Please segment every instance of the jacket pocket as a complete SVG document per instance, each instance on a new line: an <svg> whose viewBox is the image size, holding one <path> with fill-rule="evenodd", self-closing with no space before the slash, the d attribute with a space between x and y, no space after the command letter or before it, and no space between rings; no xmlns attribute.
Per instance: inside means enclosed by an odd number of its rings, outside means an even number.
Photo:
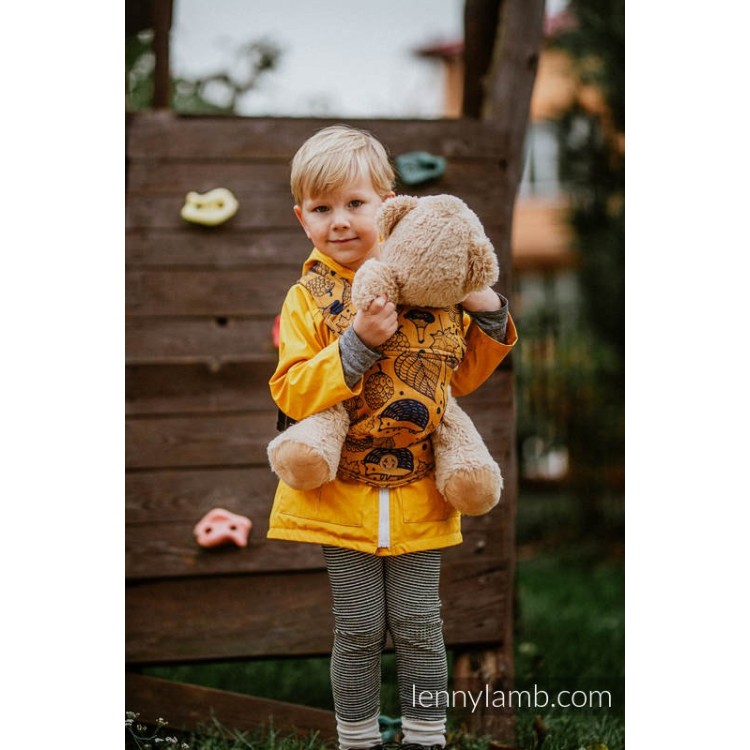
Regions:
<svg viewBox="0 0 750 750"><path fill-rule="evenodd" d="M419 523L444 521L459 513L451 505L446 502L435 486L434 481L419 482L419 489L408 487L401 498L402 516L404 523Z"/></svg>
<svg viewBox="0 0 750 750"><path fill-rule="evenodd" d="M277 496L277 508L280 515L309 520L316 520L319 514L320 498L321 489L305 491L296 490L283 484L280 484Z"/></svg>
<svg viewBox="0 0 750 750"><path fill-rule="evenodd" d="M356 486L348 491L341 481L333 481L322 486L319 491L319 499L316 520L325 523L342 526L357 527L363 526L362 488Z"/></svg>

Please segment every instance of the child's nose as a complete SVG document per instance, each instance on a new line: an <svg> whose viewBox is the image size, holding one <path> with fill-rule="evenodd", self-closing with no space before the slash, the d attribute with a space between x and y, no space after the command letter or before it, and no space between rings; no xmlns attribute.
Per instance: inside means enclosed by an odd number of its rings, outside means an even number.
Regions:
<svg viewBox="0 0 750 750"><path fill-rule="evenodd" d="M347 227L349 224L349 218L344 210L336 210L333 214L332 226L335 228Z"/></svg>

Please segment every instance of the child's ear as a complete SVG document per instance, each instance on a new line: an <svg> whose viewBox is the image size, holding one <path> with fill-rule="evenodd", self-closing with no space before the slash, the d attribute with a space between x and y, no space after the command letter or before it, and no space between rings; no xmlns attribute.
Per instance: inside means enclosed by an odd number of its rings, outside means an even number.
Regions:
<svg viewBox="0 0 750 750"><path fill-rule="evenodd" d="M299 222L303 228L305 232L307 237L310 238L310 234L304 220L302 215L302 211L299 205L294 205L293 209L296 216Z"/></svg>
<svg viewBox="0 0 750 750"><path fill-rule="evenodd" d="M379 209L376 219L377 228L380 237L384 240L390 235L394 227L403 217L407 213L415 208L418 202L418 197L403 195L387 199Z"/></svg>

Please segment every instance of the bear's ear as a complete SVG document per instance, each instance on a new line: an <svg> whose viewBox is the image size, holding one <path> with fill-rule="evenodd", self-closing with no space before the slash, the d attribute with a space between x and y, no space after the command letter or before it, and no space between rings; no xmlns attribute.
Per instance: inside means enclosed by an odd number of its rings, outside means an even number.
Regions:
<svg viewBox="0 0 750 750"><path fill-rule="evenodd" d="M499 268L497 258L492 244L486 237L474 235L470 241L467 262L467 271L465 289L467 293L478 290L496 283L499 277Z"/></svg>
<svg viewBox="0 0 750 750"><path fill-rule="evenodd" d="M418 197L403 195L388 199L383 203L378 212L376 219L378 232L381 239L384 240L390 235L394 227L403 217L407 213L415 208L418 203Z"/></svg>

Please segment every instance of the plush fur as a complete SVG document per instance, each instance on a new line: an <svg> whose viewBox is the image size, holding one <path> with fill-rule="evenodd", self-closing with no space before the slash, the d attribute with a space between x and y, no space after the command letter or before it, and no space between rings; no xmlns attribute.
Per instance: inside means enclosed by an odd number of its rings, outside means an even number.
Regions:
<svg viewBox="0 0 750 750"><path fill-rule="evenodd" d="M478 218L463 201L449 194L423 197L401 196L385 201L378 214L377 223L383 243L379 260L369 259L357 270L352 287L352 301L357 308L366 308L375 297L384 294L394 303L417 307L442 307L457 304L469 294L497 282L499 271L496 256ZM474 425L450 395L442 423L433 435L436 486L447 501L465 515L483 515L498 503L503 485L502 475ZM288 429L269 444L268 453L272 469L284 482L297 489L312 489L335 478L340 453L348 428L348 416L341 406L311 416Z"/></svg>

